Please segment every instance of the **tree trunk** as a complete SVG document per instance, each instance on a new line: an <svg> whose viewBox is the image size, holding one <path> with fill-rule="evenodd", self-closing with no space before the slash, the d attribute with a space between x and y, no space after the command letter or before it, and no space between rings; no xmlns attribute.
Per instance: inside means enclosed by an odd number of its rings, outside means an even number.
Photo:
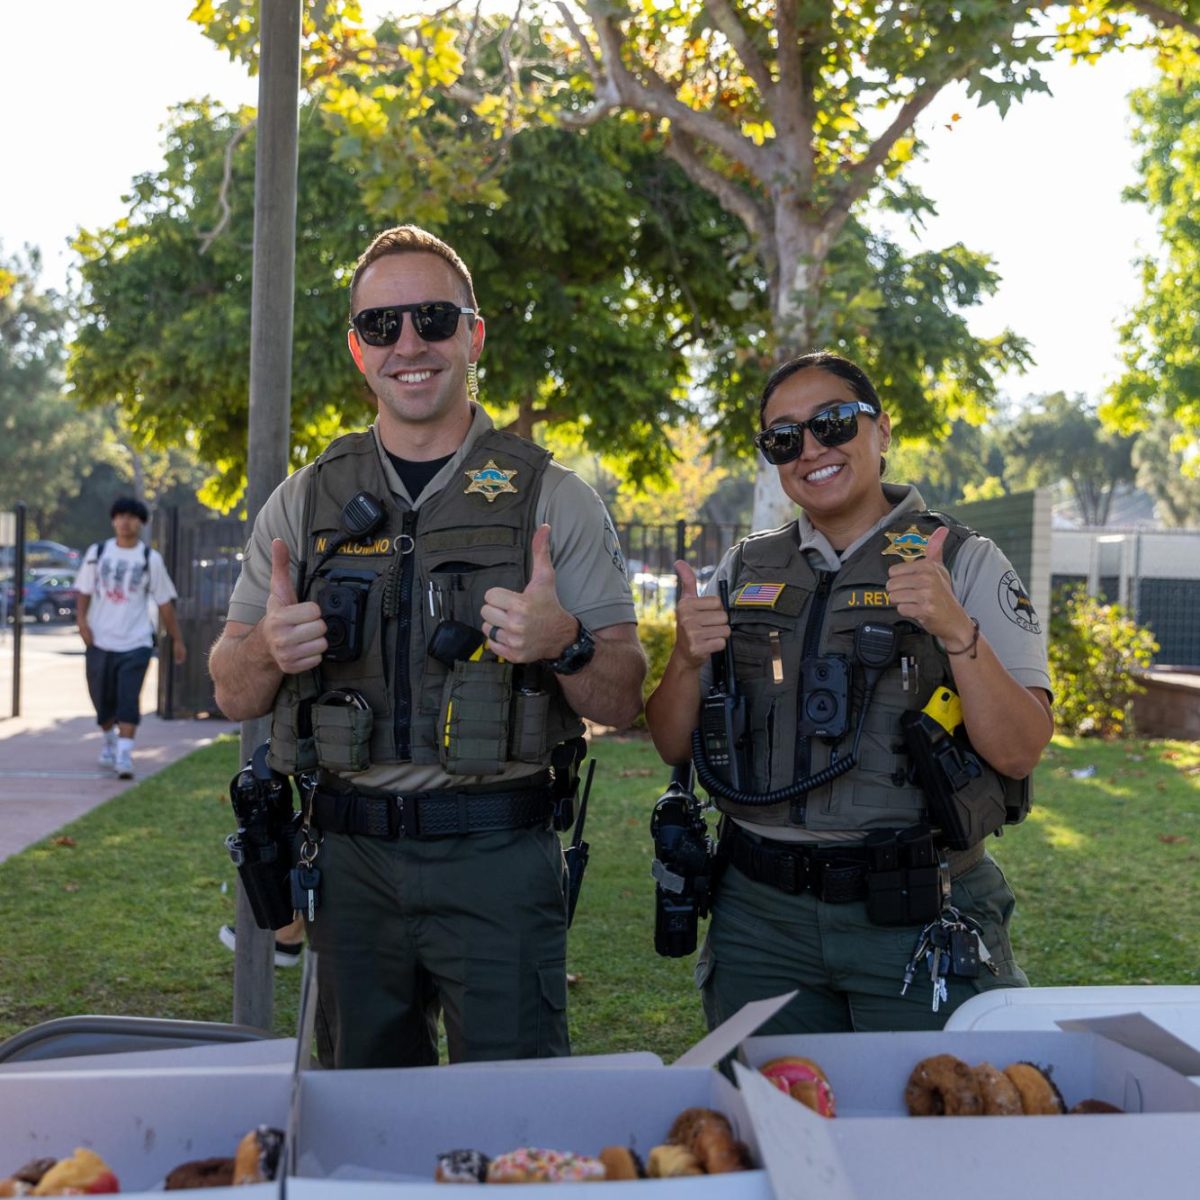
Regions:
<svg viewBox="0 0 1200 1200"><path fill-rule="evenodd" d="M774 366L817 348L812 342L819 302L819 283L825 256L818 230L804 222L780 196L775 199L775 260L778 274L771 282L771 303L773 323ZM783 493L777 468L766 463L759 456L755 484L752 526L755 530L774 528L793 519L796 513L795 504ZM757 426L758 412L751 414Z"/></svg>

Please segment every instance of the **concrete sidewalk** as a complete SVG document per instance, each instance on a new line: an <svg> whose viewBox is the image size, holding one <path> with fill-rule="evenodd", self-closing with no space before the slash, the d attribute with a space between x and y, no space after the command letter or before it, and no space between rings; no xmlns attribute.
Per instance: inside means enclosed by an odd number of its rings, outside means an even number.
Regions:
<svg viewBox="0 0 1200 1200"><path fill-rule="evenodd" d="M73 625L25 626L23 635L21 716L12 717L13 636L11 629L0 630L0 861L53 833L72 820L225 733L237 733L240 725L220 719L163 721L154 715L157 681L157 660L152 660L142 694L143 717L134 751L135 780L125 782L97 764L102 739L86 689L83 645Z"/></svg>

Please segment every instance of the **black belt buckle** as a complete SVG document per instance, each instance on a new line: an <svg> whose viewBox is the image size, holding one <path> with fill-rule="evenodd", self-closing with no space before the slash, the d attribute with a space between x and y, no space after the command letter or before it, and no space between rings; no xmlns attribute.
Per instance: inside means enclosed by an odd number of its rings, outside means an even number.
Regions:
<svg viewBox="0 0 1200 1200"><path fill-rule="evenodd" d="M390 798L395 819L395 829L391 836L396 837L407 837L414 838L419 836L419 822L418 805L415 797L407 797L401 794L396 794Z"/></svg>
<svg viewBox="0 0 1200 1200"><path fill-rule="evenodd" d="M810 883L809 858L803 852L779 851L774 854L776 870L774 872L778 888L791 894L802 894L808 887Z"/></svg>

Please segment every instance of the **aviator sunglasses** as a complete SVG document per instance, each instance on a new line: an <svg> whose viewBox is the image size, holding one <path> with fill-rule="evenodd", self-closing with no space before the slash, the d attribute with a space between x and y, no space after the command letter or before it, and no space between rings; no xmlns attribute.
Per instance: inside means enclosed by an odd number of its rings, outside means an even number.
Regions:
<svg viewBox="0 0 1200 1200"><path fill-rule="evenodd" d="M753 441L769 464L782 465L797 459L802 454L804 433L807 428L818 443L825 447L835 447L851 441L858 433L858 413L864 413L872 417L878 417L878 411L863 401L841 403L816 413L806 421L777 424L759 432Z"/></svg>
<svg viewBox="0 0 1200 1200"><path fill-rule="evenodd" d="M461 307L453 301L433 301L402 305L397 305L364 309L351 318L351 324L362 340L371 346L380 347L394 345L401 335L404 313L409 313L415 330L422 339L429 342L441 342L453 337L457 329L460 315L477 316L477 311L471 308Z"/></svg>

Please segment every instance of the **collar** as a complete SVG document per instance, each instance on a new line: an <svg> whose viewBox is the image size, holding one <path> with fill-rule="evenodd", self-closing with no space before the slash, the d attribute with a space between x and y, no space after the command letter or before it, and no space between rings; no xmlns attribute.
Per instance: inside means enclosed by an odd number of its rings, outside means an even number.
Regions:
<svg viewBox="0 0 1200 1200"><path fill-rule="evenodd" d="M836 571L868 540L899 517L924 510L926 506L919 492L914 486L884 483L882 487L885 497L891 506L891 510L843 551L840 557L825 536L814 528L807 514L802 509L797 516L797 533L800 552L819 558L821 569Z"/></svg>
<svg viewBox="0 0 1200 1200"><path fill-rule="evenodd" d="M439 471L422 492L422 501L427 499L441 490L466 458L479 438L494 428L494 423L484 407L471 401L472 420L465 438L453 456ZM370 427L382 471L392 493L403 501L410 508L419 508L420 504L414 504L393 466L382 443L377 420Z"/></svg>

